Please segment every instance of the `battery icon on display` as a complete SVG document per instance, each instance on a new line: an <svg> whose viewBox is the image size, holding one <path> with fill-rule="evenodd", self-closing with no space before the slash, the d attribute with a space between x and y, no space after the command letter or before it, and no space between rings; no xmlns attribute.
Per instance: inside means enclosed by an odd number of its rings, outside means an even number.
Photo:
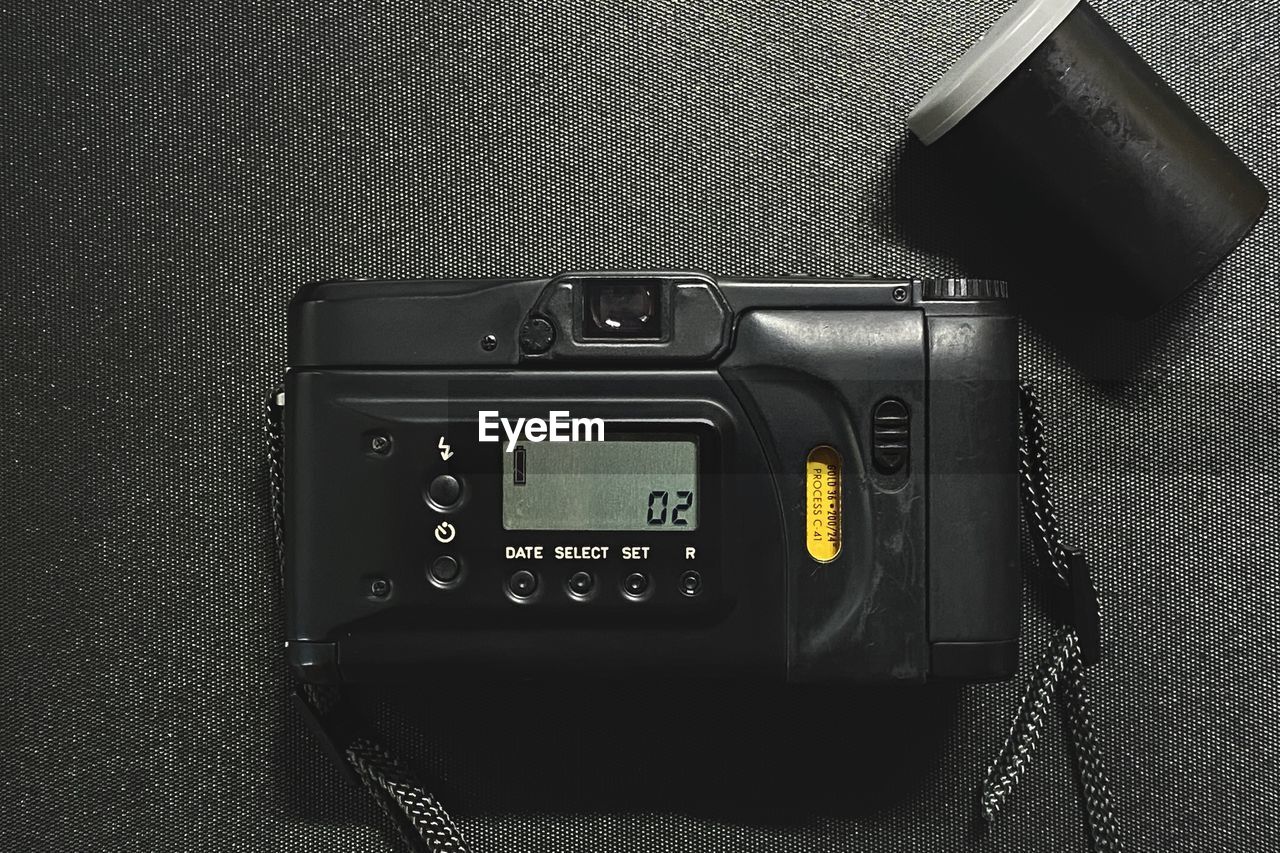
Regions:
<svg viewBox="0 0 1280 853"><path fill-rule="evenodd" d="M513 481L514 485L524 485L526 482L526 448L522 445L517 445L513 451L514 458L513 471Z"/></svg>

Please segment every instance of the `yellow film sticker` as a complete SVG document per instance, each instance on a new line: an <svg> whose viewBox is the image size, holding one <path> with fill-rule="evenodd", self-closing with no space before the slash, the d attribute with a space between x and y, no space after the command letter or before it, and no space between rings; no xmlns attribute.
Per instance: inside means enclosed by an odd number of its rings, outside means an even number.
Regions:
<svg viewBox="0 0 1280 853"><path fill-rule="evenodd" d="M809 555L816 561L824 563L832 561L839 555L842 545L842 515L841 511L842 475L840 454L831 446L818 446L809 453L806 465L806 544Z"/></svg>

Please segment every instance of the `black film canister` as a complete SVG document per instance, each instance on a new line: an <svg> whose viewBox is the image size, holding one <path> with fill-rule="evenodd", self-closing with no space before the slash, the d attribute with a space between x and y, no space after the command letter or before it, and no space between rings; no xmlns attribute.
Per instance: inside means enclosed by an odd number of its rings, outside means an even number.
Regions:
<svg viewBox="0 0 1280 853"><path fill-rule="evenodd" d="M907 119L911 130L927 145L938 142L985 183L1013 217L1034 223L1044 264L1092 277L1095 290L1123 314L1148 315L1206 276L1249 232L1266 207L1266 191L1255 176L1094 10L1079 0L1020 0L932 88Z"/></svg>

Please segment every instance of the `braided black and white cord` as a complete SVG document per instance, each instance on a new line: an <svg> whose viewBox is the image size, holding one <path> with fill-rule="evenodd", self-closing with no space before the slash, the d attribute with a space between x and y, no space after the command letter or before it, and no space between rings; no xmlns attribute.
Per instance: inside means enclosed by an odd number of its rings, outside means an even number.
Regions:
<svg viewBox="0 0 1280 853"><path fill-rule="evenodd" d="M346 756L367 789L397 827L406 844L425 853L469 853L467 843L441 804L417 782L412 773L383 747L369 738L358 736L347 747Z"/></svg>
<svg viewBox="0 0 1280 853"><path fill-rule="evenodd" d="M1069 629L1060 629L1026 685L1018 708L998 757L989 767L982 788L980 800L981 815L989 822L993 821L1029 768L1045 728L1045 718L1051 707L1063 673L1068 668L1068 659L1075 647L1075 633Z"/></svg>
<svg viewBox="0 0 1280 853"><path fill-rule="evenodd" d="M1069 654L1060 689L1061 704L1073 748L1073 755L1093 848L1100 853L1122 853L1124 846L1114 808L1112 795L1106 769L1092 724L1092 706L1087 687L1082 659L1076 649L1074 654Z"/></svg>
<svg viewBox="0 0 1280 853"><path fill-rule="evenodd" d="M993 822L1029 768L1045 729L1045 718L1056 695L1071 744L1092 850L1096 853L1120 853L1124 849L1105 768L1091 721L1091 706L1085 678L1085 664L1076 630L1069 625L1056 629L1049 647L1027 684L999 755L988 769L978 800L983 820ZM1023 433L1020 448L1020 468L1027 519L1036 536L1036 550L1051 575L1050 582L1065 587L1071 575L1052 497L1052 485L1048 470L1043 411L1031 387L1024 385L1021 390Z"/></svg>
<svg viewBox="0 0 1280 853"><path fill-rule="evenodd" d="M284 510L284 452L283 415L284 393L278 389L272 392L266 400L265 425L268 447L268 474L270 494L270 508L274 537L275 552L278 570L282 572L284 563L285 533Z"/></svg>
<svg viewBox="0 0 1280 853"><path fill-rule="evenodd" d="M1028 524L1033 528L1035 547L1041 559L1063 585L1068 582L1067 556L1053 499L1053 483L1048 464L1045 419L1040 400L1028 384L1020 387L1020 402L1022 433L1019 445L1019 471L1022 487L1022 499Z"/></svg>

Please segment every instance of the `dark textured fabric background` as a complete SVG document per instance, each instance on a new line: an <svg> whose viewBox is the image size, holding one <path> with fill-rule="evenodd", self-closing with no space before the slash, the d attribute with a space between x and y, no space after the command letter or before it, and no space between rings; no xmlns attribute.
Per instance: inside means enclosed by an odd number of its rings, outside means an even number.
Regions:
<svg viewBox="0 0 1280 853"><path fill-rule="evenodd" d="M361 792L345 788L289 708L266 514L260 399L283 369L285 300L302 281L337 276L544 275L586 267L697 267L723 274L1001 272L963 268L951 225L968 210L943 194L902 123L908 108L1007 4L1001 0L865 2L681 2L97 2L0 4L0 448L0 850L11 850L388 851L392 840ZM1084 321L1025 329L1023 372L1045 388L1066 532L1092 551L1103 598L1109 658L1094 672L1102 738L1133 850L1257 850L1280 847L1280 692L1277 688L1280 418L1275 393L1280 228L1274 208L1241 249L1202 287L1140 325ZM784 697L736 688L700 698L662 687L528 686L364 699L386 737L435 779L478 851L1076 850L1085 842L1063 742L1051 734L1004 822L985 838L971 824L972 791L1003 736L1016 684L944 692ZM1280 16L1273 1L1097 0L1096 6L1274 190L1280 185ZM1029 609L1027 655L1039 654L1042 623Z"/></svg>

